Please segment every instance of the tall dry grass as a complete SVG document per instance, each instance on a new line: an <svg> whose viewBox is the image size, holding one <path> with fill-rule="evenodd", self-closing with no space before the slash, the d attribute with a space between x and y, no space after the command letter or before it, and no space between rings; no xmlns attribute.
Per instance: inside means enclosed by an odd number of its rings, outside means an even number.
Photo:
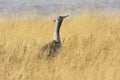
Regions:
<svg viewBox="0 0 120 80"><path fill-rule="evenodd" d="M36 56L38 52L40 47L49 42L53 39L53 36L54 24L52 21L53 18L25 18L27 19L20 18L15 20L13 19L4 19L2 16L0 19L0 80L119 80L120 78L120 16L118 15L110 16L112 15L104 16L97 14L81 14L78 16L70 17L65 19L61 28L61 37L63 44L61 49L58 55L50 61L40 59L42 60L37 61Z"/></svg>

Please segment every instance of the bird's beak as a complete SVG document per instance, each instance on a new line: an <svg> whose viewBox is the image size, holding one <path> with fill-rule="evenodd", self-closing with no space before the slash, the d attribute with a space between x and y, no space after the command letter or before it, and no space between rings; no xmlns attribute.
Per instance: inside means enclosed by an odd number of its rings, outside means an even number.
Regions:
<svg viewBox="0 0 120 80"><path fill-rule="evenodd" d="M69 16L70 15L67 15L65 16L62 17L65 18Z"/></svg>

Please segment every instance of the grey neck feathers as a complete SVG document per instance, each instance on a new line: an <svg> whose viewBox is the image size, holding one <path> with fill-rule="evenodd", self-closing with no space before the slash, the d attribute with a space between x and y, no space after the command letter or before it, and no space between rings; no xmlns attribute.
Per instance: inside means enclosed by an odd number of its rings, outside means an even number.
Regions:
<svg viewBox="0 0 120 80"><path fill-rule="evenodd" d="M62 19L61 21L56 21L56 25L54 35L54 40L57 42L61 42L60 37L60 28L62 23Z"/></svg>

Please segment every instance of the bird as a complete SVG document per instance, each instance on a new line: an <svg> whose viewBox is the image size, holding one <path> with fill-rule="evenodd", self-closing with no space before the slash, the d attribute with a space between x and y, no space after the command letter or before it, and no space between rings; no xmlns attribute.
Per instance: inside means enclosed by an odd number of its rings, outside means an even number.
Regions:
<svg viewBox="0 0 120 80"><path fill-rule="evenodd" d="M62 47L62 43L60 37L60 30L62 23L65 18L69 16L70 15L65 15L67 16L59 16L53 21L56 22L54 33L53 37L54 35L54 37L52 41L47 44L44 45L40 50L38 55L38 59L42 57L43 55L45 58L54 57L56 52Z"/></svg>

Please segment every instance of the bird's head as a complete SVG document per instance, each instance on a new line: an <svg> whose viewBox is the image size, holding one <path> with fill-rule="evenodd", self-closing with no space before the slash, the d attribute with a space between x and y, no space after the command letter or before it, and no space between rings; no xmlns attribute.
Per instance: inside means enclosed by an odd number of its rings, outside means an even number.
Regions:
<svg viewBox="0 0 120 80"><path fill-rule="evenodd" d="M64 19L70 15L65 15L67 16L59 16L53 21L56 22L62 22L63 20Z"/></svg>

